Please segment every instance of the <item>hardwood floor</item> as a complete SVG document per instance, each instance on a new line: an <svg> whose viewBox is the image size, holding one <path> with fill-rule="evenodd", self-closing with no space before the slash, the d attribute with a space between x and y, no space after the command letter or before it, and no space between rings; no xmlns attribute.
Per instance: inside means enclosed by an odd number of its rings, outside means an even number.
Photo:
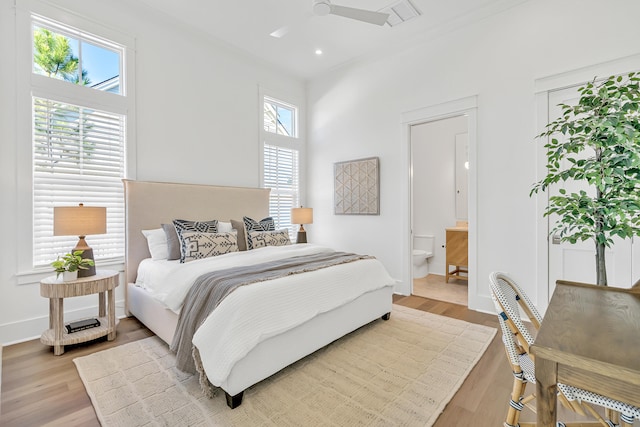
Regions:
<svg viewBox="0 0 640 427"><path fill-rule="evenodd" d="M4 347L2 354L2 362L0 414L0 425L4 427L17 426L99 426L94 410L73 363L74 358L147 337L153 334L134 318L120 320L116 340L109 342L104 340L66 347L63 355L54 357L52 347L44 346L37 340ZM504 353L504 349L499 332L483 356L437 421L434 427L479 427L502 426L512 385L512 375ZM404 297L395 295L394 302L412 308L497 328L496 316L472 311L463 306L414 296ZM525 410L521 421L533 421L536 416Z"/></svg>

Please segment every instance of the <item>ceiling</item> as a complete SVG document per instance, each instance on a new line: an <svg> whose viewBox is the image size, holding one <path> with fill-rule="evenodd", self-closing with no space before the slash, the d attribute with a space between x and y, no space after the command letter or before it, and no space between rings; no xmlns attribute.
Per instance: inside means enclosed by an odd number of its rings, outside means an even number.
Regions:
<svg viewBox="0 0 640 427"><path fill-rule="evenodd" d="M421 15L394 27L388 25L378 26L334 15L314 16L312 12L313 0L180 0L140 0L150 7L158 9L179 20L256 57L277 65L296 77L310 79L360 57L382 55L407 45L432 38L443 32L471 23L519 4L525 0L408 0ZM400 0L332 0L332 4L376 11L394 4ZM280 38L272 37L270 33L287 26L287 33ZM315 54L316 49L322 49L322 55Z"/></svg>

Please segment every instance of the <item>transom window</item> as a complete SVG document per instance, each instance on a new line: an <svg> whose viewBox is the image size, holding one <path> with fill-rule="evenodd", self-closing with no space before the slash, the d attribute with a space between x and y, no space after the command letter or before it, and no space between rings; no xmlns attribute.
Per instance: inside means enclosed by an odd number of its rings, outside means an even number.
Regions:
<svg viewBox="0 0 640 427"><path fill-rule="evenodd" d="M297 137L296 121L297 119L297 108L274 99L265 96L264 103L264 130L271 133L293 137Z"/></svg>
<svg viewBox="0 0 640 427"><path fill-rule="evenodd" d="M93 88L98 90L121 94L122 87L119 83L119 78L122 74L122 48L106 40L95 37L77 30L59 25L39 17L34 17L33 28L33 73Z"/></svg>

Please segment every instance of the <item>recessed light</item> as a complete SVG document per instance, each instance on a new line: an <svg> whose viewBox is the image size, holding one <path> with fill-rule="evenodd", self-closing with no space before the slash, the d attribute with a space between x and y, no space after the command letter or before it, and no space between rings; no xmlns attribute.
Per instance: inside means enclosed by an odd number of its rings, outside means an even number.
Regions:
<svg viewBox="0 0 640 427"><path fill-rule="evenodd" d="M322 55L322 53L323 53L321 49L316 49L315 52L316 55Z"/></svg>

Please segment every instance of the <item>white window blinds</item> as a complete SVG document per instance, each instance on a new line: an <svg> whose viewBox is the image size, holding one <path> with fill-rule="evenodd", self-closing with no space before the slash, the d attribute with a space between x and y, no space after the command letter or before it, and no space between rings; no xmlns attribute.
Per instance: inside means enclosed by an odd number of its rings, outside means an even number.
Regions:
<svg viewBox="0 0 640 427"><path fill-rule="evenodd" d="M288 229L290 236L294 236L294 226L291 222L291 209L298 206L299 200L299 150L277 146L264 143L264 187L271 188L270 201L270 214L274 219L278 229Z"/></svg>
<svg viewBox="0 0 640 427"><path fill-rule="evenodd" d="M53 206L77 206L80 202L87 206L101 206L107 208L107 234L87 236L86 240L93 249L96 260L120 257L124 256L124 201L122 179L125 173L125 116L41 98L33 97L33 267L47 265L62 253L70 251L79 238L71 236L53 236Z"/></svg>

